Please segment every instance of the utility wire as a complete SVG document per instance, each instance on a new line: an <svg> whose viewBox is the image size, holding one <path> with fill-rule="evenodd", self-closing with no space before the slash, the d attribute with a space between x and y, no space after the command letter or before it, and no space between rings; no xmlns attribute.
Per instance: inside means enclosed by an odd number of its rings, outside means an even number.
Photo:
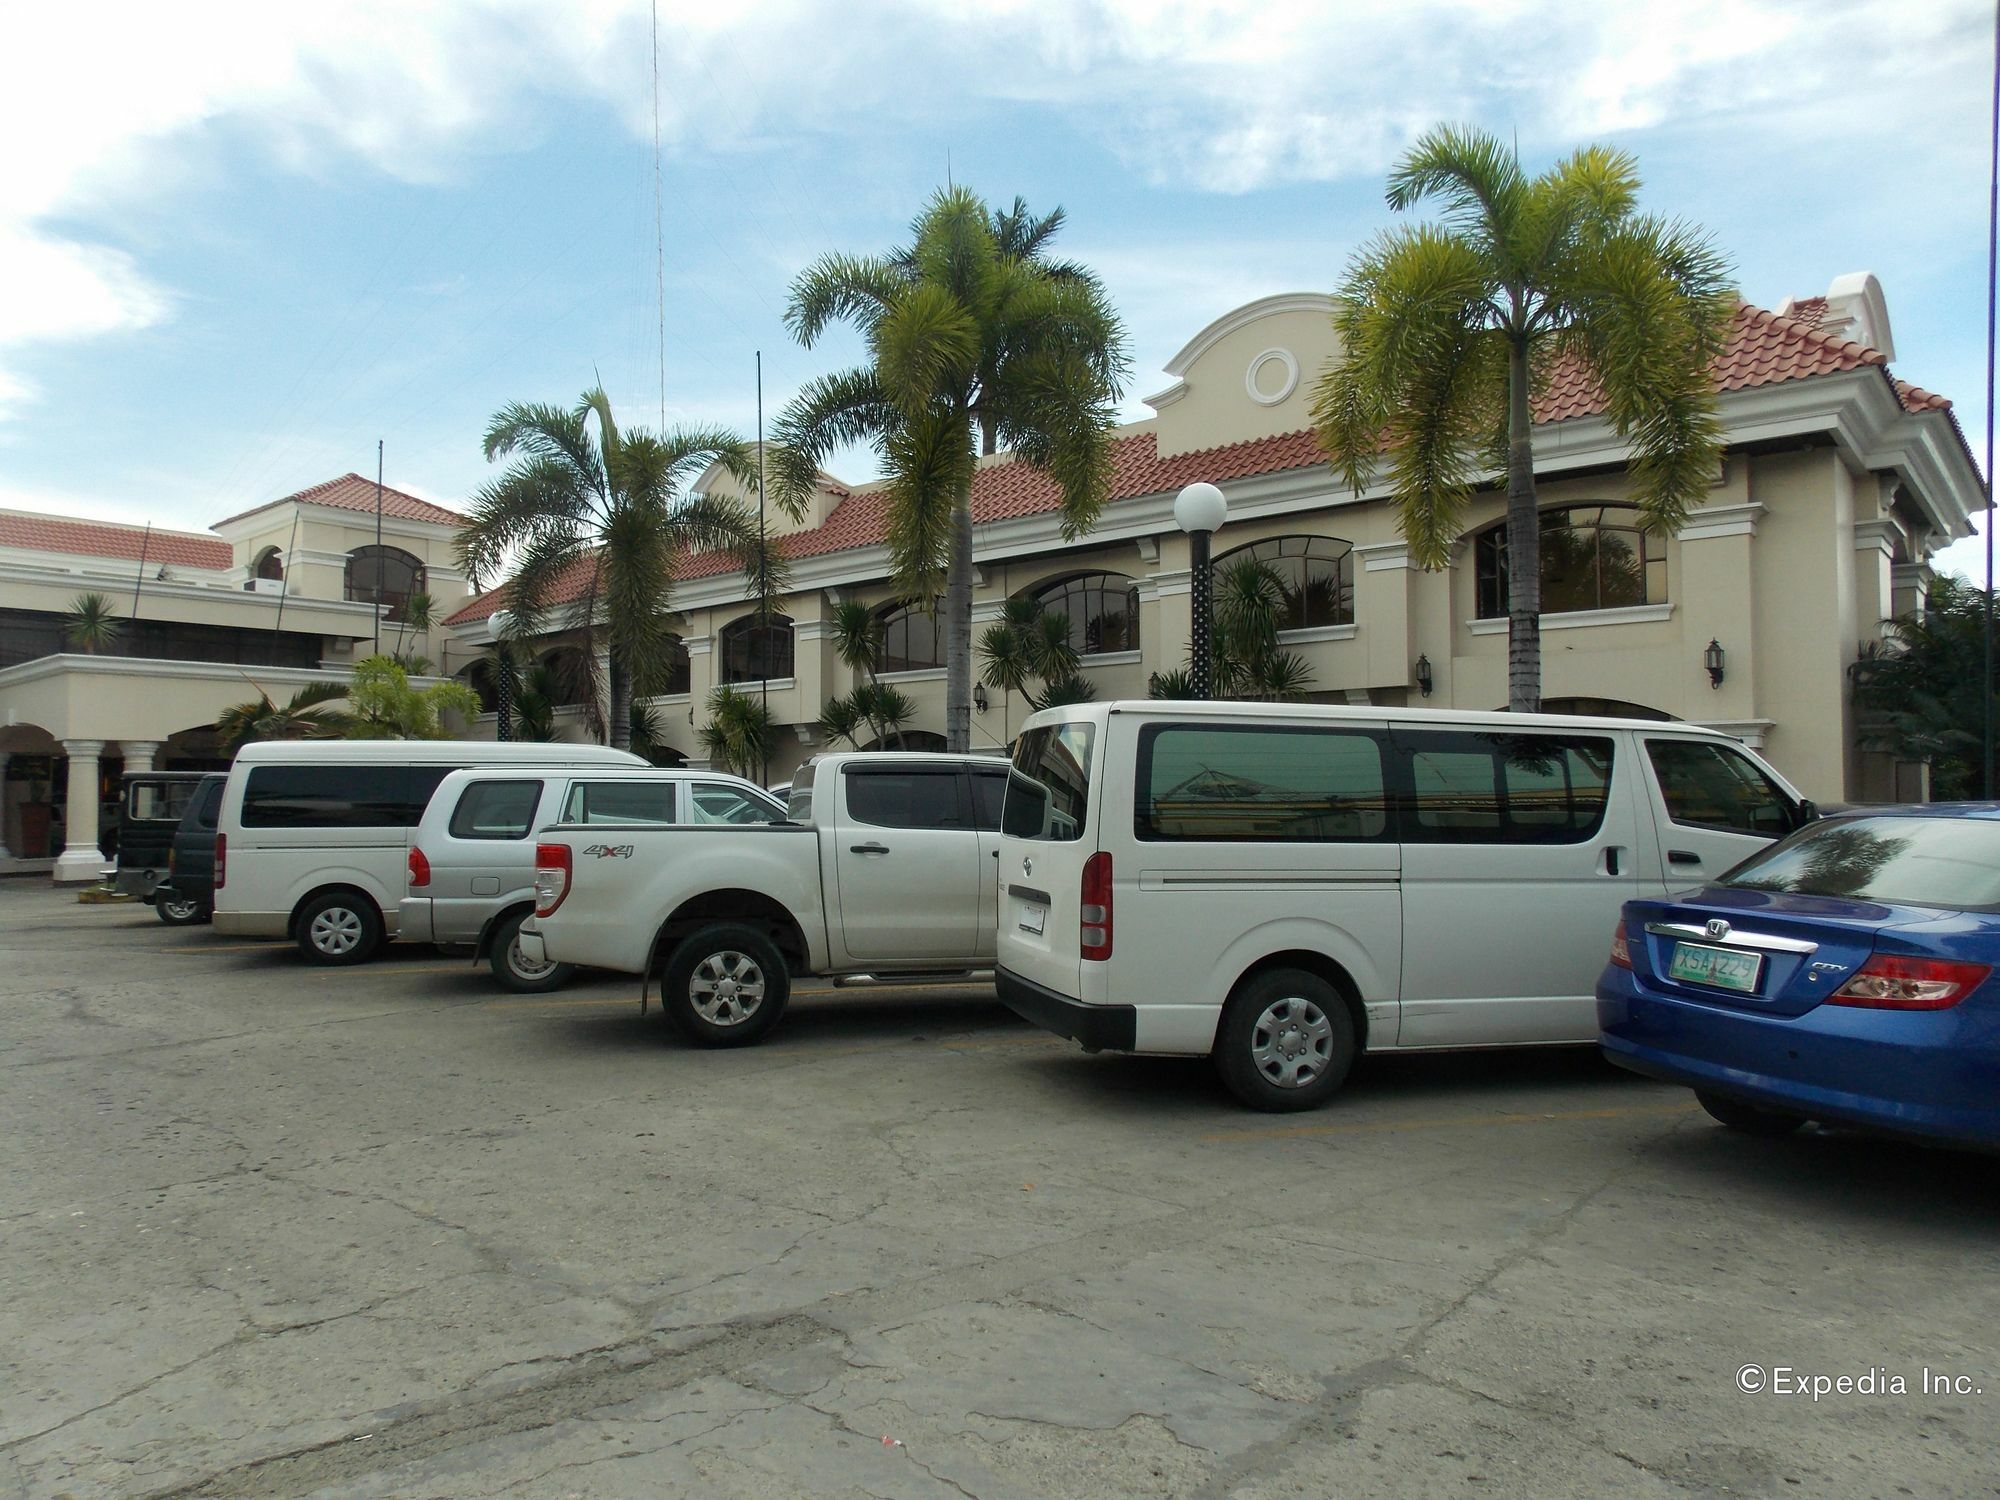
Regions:
<svg viewBox="0 0 2000 1500"><path fill-rule="evenodd" d="M1982 796L1989 801L1995 797L1994 610L1994 483L1996 363L1996 287L2000 279L2000 211L2000 0L1996 0L1990 157L1985 452L1986 521L1985 534L1986 585L1983 599L1982 758Z"/></svg>

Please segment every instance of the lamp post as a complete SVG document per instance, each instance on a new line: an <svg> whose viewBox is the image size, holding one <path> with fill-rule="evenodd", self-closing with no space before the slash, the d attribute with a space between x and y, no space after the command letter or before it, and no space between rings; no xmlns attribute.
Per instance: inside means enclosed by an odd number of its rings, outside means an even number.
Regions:
<svg viewBox="0 0 2000 1500"><path fill-rule="evenodd" d="M495 645L493 680L496 699L496 740L503 743L512 741L514 685L514 666L511 646L507 638L511 627L510 616L504 611L496 611L489 617L489 626Z"/></svg>
<svg viewBox="0 0 2000 1500"><path fill-rule="evenodd" d="M1210 555L1211 536L1227 519L1227 501L1219 488L1209 482L1195 482L1181 489L1172 507L1176 524L1190 537L1192 624L1191 663L1194 697L1202 701L1210 698L1212 694L1212 587Z"/></svg>

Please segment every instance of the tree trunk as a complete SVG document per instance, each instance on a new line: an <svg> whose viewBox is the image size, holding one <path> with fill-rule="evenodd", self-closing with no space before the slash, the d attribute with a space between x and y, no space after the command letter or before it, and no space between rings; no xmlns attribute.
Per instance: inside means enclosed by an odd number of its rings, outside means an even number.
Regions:
<svg viewBox="0 0 2000 1500"><path fill-rule="evenodd" d="M972 525L969 487L955 505L946 584L946 750L952 753L969 753L971 746L972 645L971 632L972 585Z"/></svg>
<svg viewBox="0 0 2000 1500"><path fill-rule="evenodd" d="M609 687L609 722L607 726L607 741L614 748L629 750L631 738L631 710L632 702L630 674L619 655L615 653L610 656L608 669Z"/></svg>
<svg viewBox="0 0 2000 1500"><path fill-rule="evenodd" d="M1539 525L1532 451L1529 366L1525 344L1516 343L1509 353L1509 386L1507 493L1507 574L1509 605L1509 710L1516 712L1539 712L1541 700Z"/></svg>

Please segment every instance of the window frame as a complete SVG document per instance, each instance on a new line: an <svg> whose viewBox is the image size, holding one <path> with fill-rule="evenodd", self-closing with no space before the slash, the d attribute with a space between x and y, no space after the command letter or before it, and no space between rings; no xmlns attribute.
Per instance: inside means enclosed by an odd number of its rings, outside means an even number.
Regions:
<svg viewBox="0 0 2000 1500"><path fill-rule="evenodd" d="M786 681L793 679L796 669L796 644L795 623L790 616L775 613L763 618L754 613L741 616L724 625L717 633L716 648L720 668L719 681L724 685ZM754 675L750 658L756 638L760 635L773 640L781 634L784 642L784 671L775 673L769 671L768 651L764 663L765 675ZM744 672L739 675L731 653L740 641L746 654Z"/></svg>
<svg viewBox="0 0 2000 1500"><path fill-rule="evenodd" d="M1585 845L1599 838L1606 826L1617 777L1618 735L1609 733L1445 727L1418 728L1398 723L1390 728L1399 764L1398 815L1396 822L1401 843L1442 846L1535 848ZM1601 795L1589 824L1515 824L1505 772L1516 756L1502 756L1497 743L1490 753L1496 822L1490 834L1480 830L1450 830L1420 823L1414 761L1420 750L1418 741L1434 737L1486 741L1544 741L1567 751L1600 746L1606 756ZM1571 806L1576 803L1572 779Z"/></svg>
<svg viewBox="0 0 2000 1500"><path fill-rule="evenodd" d="M1802 827L1800 805L1766 770L1740 748L1707 740L1667 735L1645 735L1645 761L1661 808L1671 826L1698 831L1772 840L1784 837ZM1683 749L1703 750L1725 758L1732 757L1752 772L1783 810L1784 825L1775 834L1762 829L1686 819L1676 815L1666 780L1662 774L1655 753L1658 746L1672 746Z"/></svg>
<svg viewBox="0 0 2000 1500"><path fill-rule="evenodd" d="M844 765L841 770L841 805L847 821L857 826L905 831L932 829L959 831L972 829L970 795L962 769L956 766L934 763L873 765L862 763ZM954 816L951 822L884 823L862 815L856 810L851 787L860 779L885 780L892 776L947 780L952 783Z"/></svg>
<svg viewBox="0 0 2000 1500"><path fill-rule="evenodd" d="M371 603L387 609L386 619L399 621L411 595L427 591L427 566L422 559L402 548L387 544L366 543L347 552L344 570L344 597L349 602ZM379 590L374 565L378 553L392 566L403 566L408 574L408 587L399 592L391 586L389 570L384 569ZM362 578L359 571L364 565L369 569L366 578Z"/></svg>
<svg viewBox="0 0 2000 1500"><path fill-rule="evenodd" d="M1279 632L1325 629L1356 624L1354 545L1345 539L1313 533L1286 533L1237 546L1211 560L1211 586L1218 582L1223 568L1234 560L1252 560L1270 568L1285 594L1287 612L1294 597L1299 604L1299 621L1279 624ZM1335 567L1336 618L1320 620L1309 618L1306 603L1311 576L1311 563L1330 563ZM1285 563L1298 563L1297 593L1289 592ZM1339 548L1333 555L1314 555L1315 547ZM1303 550L1288 554L1284 549L1292 543L1304 543ZM1275 549L1269 557L1258 555L1265 549Z"/></svg>
<svg viewBox="0 0 2000 1500"><path fill-rule="evenodd" d="M875 647L875 671L882 676L941 669L946 665L945 628L942 612L935 601L928 609L920 600L891 601L874 612L876 636ZM931 658L920 663L905 656L899 664L891 665L889 633L893 627L903 626L906 639L912 618L927 621L932 643Z"/></svg>
<svg viewBox="0 0 2000 1500"><path fill-rule="evenodd" d="M455 840L482 842L520 842L534 835L536 818L545 789L545 782L540 778L491 777L470 780L462 790L447 825L447 836ZM532 789L526 818L519 833L499 832L482 832L461 827L461 823L474 796L492 787L523 787Z"/></svg>
<svg viewBox="0 0 2000 1500"><path fill-rule="evenodd" d="M1538 523L1544 535L1550 530L1589 531L1594 538L1595 602L1579 606L1551 609L1547 602L1548 549L1539 549L1540 565L1544 571L1542 616L1655 606L1672 602L1666 537L1657 537L1642 525L1605 524L1611 511L1638 517L1639 508L1623 502L1589 501L1543 507L1538 512ZM1511 602L1506 548L1508 523L1503 519L1473 533L1474 619L1508 619ZM1641 588L1638 602L1605 602L1602 536L1606 531L1636 536ZM1567 518L1557 528L1548 518L1595 511L1597 519L1584 527Z"/></svg>
<svg viewBox="0 0 2000 1500"><path fill-rule="evenodd" d="M1158 720L1139 727L1134 764L1132 827L1135 841L1156 844L1316 844L1367 845L1393 843L1397 838L1395 753L1388 730L1347 724L1272 724L1193 720ZM1143 800L1149 796L1156 743L1163 734L1174 732L1243 735L1337 737L1369 741L1375 747L1380 784L1382 828L1371 834L1343 837L1316 834L1292 836L1252 833L1209 836L1159 833Z"/></svg>
<svg viewBox="0 0 2000 1500"><path fill-rule="evenodd" d="M1089 617L1080 617L1066 606L1061 612L1070 624L1070 641L1080 658L1120 655L1141 650L1141 619L1137 580L1111 570L1098 569L1060 575L1033 586L1025 592L1046 612L1052 612L1050 599L1075 593L1085 596L1111 594L1113 590L1104 586L1106 580L1115 581L1126 602L1124 644L1106 647L1101 642L1093 649L1089 644Z"/></svg>

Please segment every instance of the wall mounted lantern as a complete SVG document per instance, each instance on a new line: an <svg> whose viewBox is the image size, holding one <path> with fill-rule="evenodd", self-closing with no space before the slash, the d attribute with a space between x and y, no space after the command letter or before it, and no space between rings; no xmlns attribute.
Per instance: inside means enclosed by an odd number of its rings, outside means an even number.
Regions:
<svg viewBox="0 0 2000 1500"><path fill-rule="evenodd" d="M983 713L987 712L990 705L985 686L983 682L975 682L973 693L973 700L974 706L978 712Z"/></svg>
<svg viewBox="0 0 2000 1500"><path fill-rule="evenodd" d="M1428 698L1433 693L1433 668L1426 655L1420 655L1415 664L1415 680L1422 696Z"/></svg>
<svg viewBox="0 0 2000 1500"><path fill-rule="evenodd" d="M1712 690L1719 688L1725 678L1725 652L1717 639L1712 638L1704 653L1704 666L1710 678Z"/></svg>

